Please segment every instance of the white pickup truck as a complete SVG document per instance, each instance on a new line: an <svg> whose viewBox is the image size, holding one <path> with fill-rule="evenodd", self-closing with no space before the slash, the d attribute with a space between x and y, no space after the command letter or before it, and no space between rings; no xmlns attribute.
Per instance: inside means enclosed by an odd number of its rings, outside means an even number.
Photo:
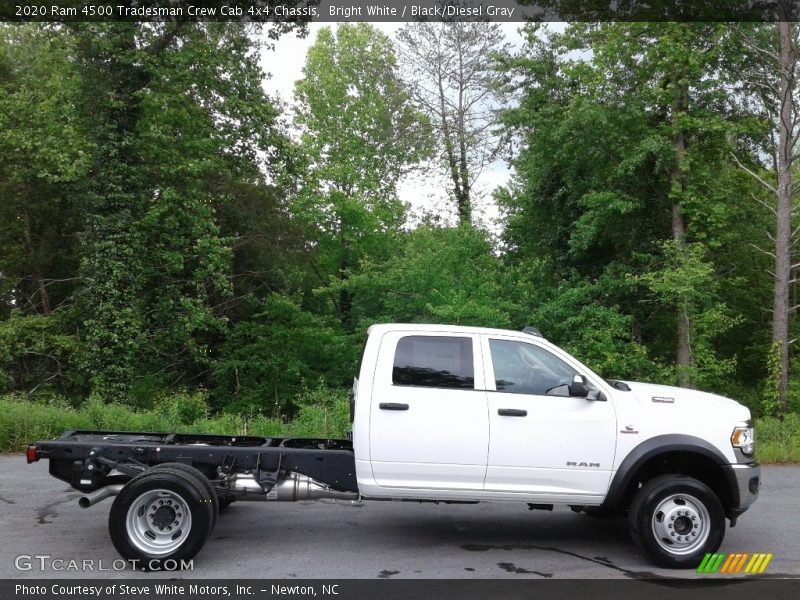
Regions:
<svg viewBox="0 0 800 600"><path fill-rule="evenodd" d="M677 568L695 567L706 553L719 549L728 518L732 524L758 497L761 469L754 459L754 434L748 409L731 399L687 389L605 379L528 327L523 332L443 325L383 324L370 327L351 398L352 440L310 439L99 431L69 431L56 440L40 441L27 449L28 462L49 458L50 474L89 494L79 500L84 508L116 495L108 518L112 542L123 557L149 568L178 567L201 549L214 526L219 509L240 500L285 501L330 498L351 501L388 499L447 502L515 501L548 511L557 504L600 515L627 515L633 540L656 565Z"/></svg>

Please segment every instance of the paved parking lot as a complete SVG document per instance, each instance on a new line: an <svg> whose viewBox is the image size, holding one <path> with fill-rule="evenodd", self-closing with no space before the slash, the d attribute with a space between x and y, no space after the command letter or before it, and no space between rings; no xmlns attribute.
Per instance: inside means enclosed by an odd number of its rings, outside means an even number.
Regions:
<svg viewBox="0 0 800 600"><path fill-rule="evenodd" d="M553 512L529 511L523 503L485 503L474 505L440 505L370 501L357 506L332 503L237 503L221 516L217 527L194 562L194 571L185 576L211 578L572 578L697 577L693 572L656 569L640 556L628 536L626 520L598 520L559 506ZM0 530L4 542L0 547L0 577L85 577L88 573L48 569L20 571L14 565L18 555L48 555L53 559L91 561L110 569L118 557L107 535L108 500L86 510L76 504L80 494L48 475L46 461L27 466L22 456L0 456ZM764 469L761 498L726 535L721 552L774 552L767 574L800 577L800 521L797 504L800 493L800 466L771 466ZM100 577L172 577L176 574L154 574L110 570Z"/></svg>

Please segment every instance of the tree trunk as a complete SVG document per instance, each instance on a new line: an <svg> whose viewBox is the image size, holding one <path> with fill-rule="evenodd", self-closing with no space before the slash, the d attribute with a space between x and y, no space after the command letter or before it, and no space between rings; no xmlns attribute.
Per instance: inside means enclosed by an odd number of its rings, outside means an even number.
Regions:
<svg viewBox="0 0 800 600"><path fill-rule="evenodd" d="M25 226L25 235L27 248L31 263L32 272L31 274L38 290L40 299L39 306L41 305L42 313L46 315L50 314L51 310L51 306L46 284L45 285L44 276L38 263L38 259L35 251L32 231L30 217L27 210L23 210Z"/></svg>
<svg viewBox="0 0 800 600"><path fill-rule="evenodd" d="M451 178L454 185L453 191L456 202L459 219L459 224L467 224L471 223L471 208L469 198L469 191L464 189L460 175L459 161L456 157L455 150L451 134L446 105L446 96L443 81L443 74L439 71L437 85L438 85L439 115L441 122L443 142L444 146ZM464 157L463 152L460 156Z"/></svg>
<svg viewBox="0 0 800 600"><path fill-rule="evenodd" d="M789 352L789 296L790 286L792 234L791 227L792 205L792 158L793 82L796 57L791 38L791 24L786 20L786 15L782 14L778 24L780 43L779 67L780 73L780 118L778 126L778 180L776 218L775 255L772 342L779 347L779 371L778 392L781 410L785 412L788 406Z"/></svg>
<svg viewBox="0 0 800 600"><path fill-rule="evenodd" d="M353 330L352 315L353 297L350 291L343 287L339 293L339 300L338 305L340 322L345 330L349 332ZM339 266L339 276L340 282L344 285L348 276L348 271L351 265L348 254L349 250L349 245L342 230L340 233L340 248L341 254Z"/></svg>
<svg viewBox="0 0 800 600"><path fill-rule="evenodd" d="M675 153L675 163L670 173L670 186L672 198L672 235L680 251L685 244L685 235L686 231L685 220L680 199L686 174L682 165L686 152L686 136L684 130L677 130L673 136L673 146ZM692 388L694 384L690 369L692 365L691 331L688 306L684 303L680 303L677 309L676 320L676 363L678 370L678 381L680 386ZM673 105L673 123L679 113L684 112L688 109L688 93L685 83L676 78L678 93Z"/></svg>
<svg viewBox="0 0 800 600"><path fill-rule="evenodd" d="M466 131L465 121L467 117L464 102L464 93L465 83L467 79L464 73L463 54L460 50L458 57L459 61L459 87L457 121L457 131L459 151L459 155L458 176L461 181L461 198L459 198L458 207L461 225L471 225L472 208L469 170L468 165Z"/></svg>

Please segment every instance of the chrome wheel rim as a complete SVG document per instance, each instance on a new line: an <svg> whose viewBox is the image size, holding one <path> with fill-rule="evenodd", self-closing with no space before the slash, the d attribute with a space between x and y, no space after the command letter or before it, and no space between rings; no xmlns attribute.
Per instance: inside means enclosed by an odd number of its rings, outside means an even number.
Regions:
<svg viewBox="0 0 800 600"><path fill-rule="evenodd" d="M709 512L701 501L691 495L683 494L674 494L660 501L653 512L651 520L652 531L656 541L662 549L673 555L689 555L704 546L710 534L711 525Z"/></svg>
<svg viewBox="0 0 800 600"><path fill-rule="evenodd" d="M181 496L172 491L164 489L156 489L144 493L135 500L128 510L126 520L126 527L129 539L136 548L149 555L158 556L169 554L179 548L189 535L191 528L191 514L187 503Z"/></svg>

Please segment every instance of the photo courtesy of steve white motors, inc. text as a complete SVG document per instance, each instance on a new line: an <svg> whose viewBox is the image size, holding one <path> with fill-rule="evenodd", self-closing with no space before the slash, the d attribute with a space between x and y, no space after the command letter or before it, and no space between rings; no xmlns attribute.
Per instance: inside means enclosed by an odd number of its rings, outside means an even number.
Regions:
<svg viewBox="0 0 800 600"><path fill-rule="evenodd" d="M179 597L183 596L215 598L233 596L238 597L266 594L273 596L282 596L286 595L307 597L316 596L336 596L340 594L340 584L286 585L264 583L258 586L234 584L230 585L218 585L198 583L116 583L83 585L64 583L31 585L18 583L14 587L15 596L47 596L76 598L139 597L153 595L160 597Z"/></svg>

